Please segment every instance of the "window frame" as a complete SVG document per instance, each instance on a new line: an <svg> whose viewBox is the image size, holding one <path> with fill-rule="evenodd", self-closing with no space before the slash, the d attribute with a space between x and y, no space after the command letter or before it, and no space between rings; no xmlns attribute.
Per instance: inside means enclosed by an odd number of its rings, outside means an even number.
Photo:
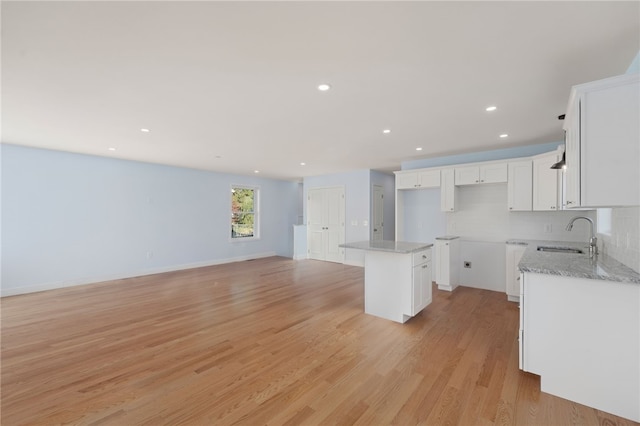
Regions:
<svg viewBox="0 0 640 426"><path fill-rule="evenodd" d="M230 242L244 242L260 240L260 187L255 185L235 184L230 184L229 199L230 219L228 231L228 238ZM253 232L253 236L249 237L233 237L233 195L236 189L245 189L252 190L254 195L253 206L253 211L249 213L254 214Z"/></svg>

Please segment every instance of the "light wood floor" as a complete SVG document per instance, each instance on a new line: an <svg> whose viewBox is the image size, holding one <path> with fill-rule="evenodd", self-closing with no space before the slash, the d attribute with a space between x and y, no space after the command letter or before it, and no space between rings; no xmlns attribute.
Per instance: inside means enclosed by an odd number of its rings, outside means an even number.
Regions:
<svg viewBox="0 0 640 426"><path fill-rule="evenodd" d="M363 269L318 261L296 261L276 257L6 298L2 299L1 425L40 424L109 424L113 425L208 424L285 425L346 424L377 425L398 424L626 425L633 422L539 392L539 377L518 371L518 312L516 304L507 302L504 294L462 287L451 293L434 290L434 301L426 310L403 325L363 314Z"/></svg>

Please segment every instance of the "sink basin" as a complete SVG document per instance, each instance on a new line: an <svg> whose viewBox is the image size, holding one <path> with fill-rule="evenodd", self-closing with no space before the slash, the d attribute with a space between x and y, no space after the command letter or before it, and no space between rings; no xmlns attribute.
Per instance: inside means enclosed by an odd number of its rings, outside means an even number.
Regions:
<svg viewBox="0 0 640 426"><path fill-rule="evenodd" d="M551 252L562 253L567 253L580 254L585 253L580 249L572 248L568 247L548 246L538 246L537 249L539 251Z"/></svg>

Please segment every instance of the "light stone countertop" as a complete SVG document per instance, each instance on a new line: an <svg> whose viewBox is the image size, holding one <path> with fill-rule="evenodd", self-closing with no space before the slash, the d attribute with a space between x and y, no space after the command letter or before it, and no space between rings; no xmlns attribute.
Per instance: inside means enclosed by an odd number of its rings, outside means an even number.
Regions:
<svg viewBox="0 0 640 426"><path fill-rule="evenodd" d="M396 241L386 240L371 240L365 241L341 244L339 247L364 250L389 252L394 253L399 253L403 254L417 252L432 247L433 244Z"/></svg>
<svg viewBox="0 0 640 426"><path fill-rule="evenodd" d="M434 239L439 240L446 240L444 241L452 240L460 238L459 236L446 235L444 236L437 237Z"/></svg>
<svg viewBox="0 0 640 426"><path fill-rule="evenodd" d="M591 259L588 253L588 243L584 242L543 241L537 240L508 240L506 244L515 245L528 245L518 266L521 271L561 276L640 284L640 274L609 256L600 253L595 259ZM548 252L537 251L537 247L541 245L563 247L578 248L583 250L583 254Z"/></svg>

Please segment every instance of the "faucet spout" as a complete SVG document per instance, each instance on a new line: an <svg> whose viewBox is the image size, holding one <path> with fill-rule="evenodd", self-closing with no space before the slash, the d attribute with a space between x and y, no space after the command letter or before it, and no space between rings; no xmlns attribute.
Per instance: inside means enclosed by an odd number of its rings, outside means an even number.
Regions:
<svg viewBox="0 0 640 426"><path fill-rule="evenodd" d="M597 243L597 239L595 235L595 226L593 221L591 218L584 216L576 216L571 219L566 228L567 231L571 231L576 220L581 219L587 220L590 224L590 232L589 249L590 257L595 257L598 253Z"/></svg>

